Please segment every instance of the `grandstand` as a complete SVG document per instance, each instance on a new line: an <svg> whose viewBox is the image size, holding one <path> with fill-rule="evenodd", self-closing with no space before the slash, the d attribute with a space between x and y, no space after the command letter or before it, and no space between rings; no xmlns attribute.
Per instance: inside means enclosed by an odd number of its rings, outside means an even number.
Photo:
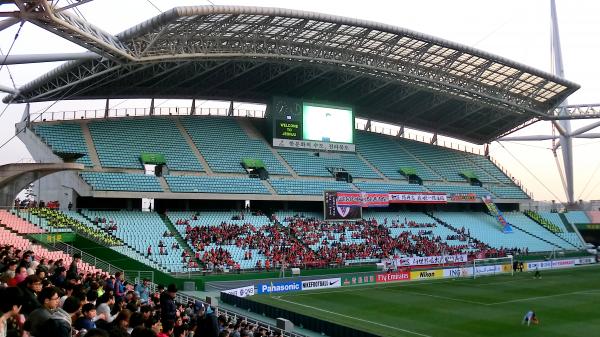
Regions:
<svg viewBox="0 0 600 337"><path fill-rule="evenodd" d="M581 230L599 224L600 214L577 209L544 208L512 175L492 160L486 148L481 154L437 142L438 134L483 146L534 120L552 117L550 112L579 87L572 82L485 52L391 26L330 15L275 8L202 6L175 8L114 36L66 12L53 22L36 14L30 20L98 53L65 64L4 98L12 102L34 102L61 99L106 99L106 110L25 114L15 133L38 162L80 163L84 169L31 178L33 200L19 200L0 211L0 243L34 251L42 257L70 261L73 251L89 254L79 267L85 273L122 271L133 284L148 276L190 291L186 302L221 296L236 317L283 315L278 306L259 296L280 288L302 290L355 286L380 283L443 278L466 278L514 273L512 262L526 263L525 270L552 269L596 263L588 253ZM317 317L296 317L293 312L285 315L305 322L315 335L370 336L380 330L343 326L344 322L317 324ZM152 98L150 107L121 111L110 108L110 98ZM230 101L229 109L204 110L195 104L198 98ZM154 98L189 99L190 106L155 107ZM487 300L465 296L455 301L481 305L495 318ZM263 106L260 114L236 109L237 100ZM433 133L431 139L412 139L404 127ZM260 298L255 302L225 292L241 289ZM371 122L398 126L397 134L378 131ZM325 295L324 303L335 303L340 295ZM198 33L185 41L176 37L191 31ZM591 290L577 283L578 294ZM444 294L430 297L454 300ZM40 14L52 8L36 7ZM296 304L289 298L286 310ZM385 290L376 300L386 300Z"/></svg>

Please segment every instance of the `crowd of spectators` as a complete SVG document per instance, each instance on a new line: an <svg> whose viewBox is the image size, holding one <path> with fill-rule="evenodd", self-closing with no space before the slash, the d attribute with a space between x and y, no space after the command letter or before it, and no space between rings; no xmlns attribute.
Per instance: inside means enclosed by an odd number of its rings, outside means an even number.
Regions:
<svg viewBox="0 0 600 337"><path fill-rule="evenodd" d="M505 256L511 250L503 248L499 249L492 248L472 237L468 230L448 227L457 233L443 237L436 234L435 228L438 223L418 223L409 219L388 221L384 219L380 224L375 218L357 221L332 223L315 218L300 216L289 216L279 221L276 216L271 216L272 223L256 228L252 223L234 224L225 221L213 226L192 226L189 219L179 219L175 221L176 225L185 226L185 238L195 250L196 257L210 270L239 269L239 261L235 261L225 246L234 246L244 251L243 260L251 260L258 257L255 269L265 269L278 268L283 264L290 267L324 267L332 265L343 265L349 262L367 261L395 256L425 256L450 255L467 253L470 258ZM393 234L391 229L407 229ZM449 244L447 240L460 241Z"/></svg>
<svg viewBox="0 0 600 337"><path fill-rule="evenodd" d="M71 264L67 267L62 265L62 261L49 262L37 259L33 252L16 250L13 246L0 246L0 337L43 337L47 336L58 337L148 337L152 336L167 337L186 337L197 336L220 337L237 337L280 336L279 332L248 323L243 319L219 315L218 310L199 301L176 303L177 288L173 283L166 287L159 286L151 291L149 280L144 280L138 284L128 284L120 272L111 275L99 272L83 274L78 271L79 256L75 255Z"/></svg>

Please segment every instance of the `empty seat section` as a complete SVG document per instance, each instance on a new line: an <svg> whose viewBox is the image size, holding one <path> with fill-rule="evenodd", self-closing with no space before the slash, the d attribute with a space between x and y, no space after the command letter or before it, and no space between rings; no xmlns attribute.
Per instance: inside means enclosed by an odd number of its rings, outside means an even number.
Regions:
<svg viewBox="0 0 600 337"><path fill-rule="evenodd" d="M113 120L93 121L88 124L102 167L132 168L139 169L143 168L140 158L141 152L163 154L169 170L194 171L203 171L203 168L185 140L174 120L161 117L143 117L132 119L121 118Z"/></svg>
<svg viewBox="0 0 600 337"><path fill-rule="evenodd" d="M87 183L91 185L94 190L117 191L130 191L153 192L164 192L156 176L151 175L128 173L120 173L86 172L82 172L80 175Z"/></svg>
<svg viewBox="0 0 600 337"><path fill-rule="evenodd" d="M516 248L521 249L528 248L530 252L535 252L552 251L556 249L556 246L541 240L514 227L513 233L507 234L502 233L501 229L495 218L485 213L469 212L471 213L461 212L434 212L434 216L451 225L457 228L464 228L469 231L470 235L494 248Z"/></svg>
<svg viewBox="0 0 600 337"><path fill-rule="evenodd" d="M426 188L433 192L443 192L449 194L474 194L478 197L482 197L486 196L491 195L493 196L491 192L482 187L477 186L465 185L425 185Z"/></svg>
<svg viewBox="0 0 600 337"><path fill-rule="evenodd" d="M495 164L489 159L484 156L471 153L466 153L466 151L463 155L485 171L490 175L502 183L507 184L513 184L513 181Z"/></svg>
<svg viewBox="0 0 600 337"><path fill-rule="evenodd" d="M263 139L251 139L234 118L195 116L181 118L181 122L196 146L208 163L211 169L216 172L241 173L246 173L240 162L245 158L253 158L261 160L270 174L290 175L288 171L283 165L273 154L266 143Z"/></svg>
<svg viewBox="0 0 600 337"><path fill-rule="evenodd" d="M567 220L572 224L581 224L596 223L600 223L600 217L597 218L598 222L596 222L590 221L590 219L586 213L587 212L581 211L570 211L563 213ZM594 212L599 214L600 216L600 212Z"/></svg>
<svg viewBox="0 0 600 337"><path fill-rule="evenodd" d="M474 173L482 183L498 183L498 180L491 176L484 170L466 158L463 152L442 147L405 139L398 139L398 143L406 150L418 158L425 164L430 167L438 174L445 178L447 181L458 182L464 182L465 178L461 176L461 172L470 171Z"/></svg>
<svg viewBox="0 0 600 337"><path fill-rule="evenodd" d="M152 254L147 258L166 268L170 272L179 272L185 269L186 264L182 262L181 255L183 251L183 246L178 249L172 249L173 243L177 242L175 237L172 236L164 237L163 234L169 231L168 227L157 213L153 212L129 211L96 211L83 209L82 214L91 219L100 218L104 218L116 225L117 229L112 231L113 234L141 254L146 255L148 246L151 245ZM164 245L164 254L160 254L159 244L161 240Z"/></svg>
<svg viewBox="0 0 600 337"><path fill-rule="evenodd" d="M9 212L4 210L0 210L0 224L1 224L21 234L26 234L45 233L45 230Z"/></svg>
<svg viewBox="0 0 600 337"><path fill-rule="evenodd" d="M55 123L51 124L35 124L33 127L34 132L48 145L56 152L75 153L82 153L84 156L76 160L77 163L81 163L88 167L94 166L93 165L89 156L88 149L79 123Z"/></svg>
<svg viewBox="0 0 600 337"><path fill-rule="evenodd" d="M397 141L394 137L374 133L357 131L356 138L357 151L368 161L388 178L401 180L406 179L399 171L402 168L411 168L415 169L418 176L423 180L442 181L441 177L399 146Z"/></svg>
<svg viewBox="0 0 600 337"><path fill-rule="evenodd" d="M560 237L542 226L524 214L520 212L505 212L504 215L507 221L511 224L515 225L524 230L549 242L557 246L557 250L558 249L574 250L575 248Z"/></svg>
<svg viewBox="0 0 600 337"><path fill-rule="evenodd" d="M495 195L499 198L514 199L529 199L529 196L525 193L519 187L515 186L498 186L489 184L484 186L491 191Z"/></svg>
<svg viewBox="0 0 600 337"><path fill-rule="evenodd" d="M324 190L345 191L353 191L352 185L345 182L339 181L317 180L303 180L281 179L270 179L269 181L278 194L289 195L322 195Z"/></svg>
<svg viewBox="0 0 600 337"><path fill-rule="evenodd" d="M567 227L560 217L559 213L542 211L539 211L538 214L544 218L557 226L561 231L557 235L563 238L572 244L580 248L583 248L583 243L577 233L573 232L571 228L567 228ZM577 212L582 215L587 219L584 212L578 211L574 211L573 213ZM565 215L568 213L564 213Z"/></svg>
<svg viewBox="0 0 600 337"><path fill-rule="evenodd" d="M161 270L167 270L164 267L149 259L144 255L136 251L127 245L122 244L117 246L113 245L109 246L109 248L117 252L130 258L134 259L147 265L153 268ZM75 211L62 211L62 213L86 226L93 231L101 231L105 233L110 236L112 236L112 231L106 228L110 226L110 222L104 223L95 223L86 217L79 213Z"/></svg>
<svg viewBox="0 0 600 337"><path fill-rule="evenodd" d="M423 186L414 184L403 184L399 183L371 182L354 182L354 185L359 188L359 190L367 192L425 192L427 191Z"/></svg>
<svg viewBox="0 0 600 337"><path fill-rule="evenodd" d="M261 180L257 179L242 177L230 177L196 176L176 176L170 175L165 177L172 192L207 193L230 193L253 194L271 194L267 188L263 185Z"/></svg>
<svg viewBox="0 0 600 337"><path fill-rule="evenodd" d="M306 151L280 150L278 152L284 159L299 175L308 176L323 176L328 177L333 175L327 168L343 168L355 178L380 178L378 174L374 171L355 154L329 153L318 156L313 152Z"/></svg>

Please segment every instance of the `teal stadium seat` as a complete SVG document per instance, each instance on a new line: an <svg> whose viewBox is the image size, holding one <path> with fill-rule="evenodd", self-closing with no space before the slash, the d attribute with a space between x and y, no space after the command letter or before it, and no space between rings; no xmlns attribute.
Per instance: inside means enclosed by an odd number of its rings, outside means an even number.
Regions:
<svg viewBox="0 0 600 337"><path fill-rule="evenodd" d="M380 179L380 176L374 171L355 154L332 153L325 156L315 156L314 152L306 151L284 150L277 151L285 161L301 176L316 176L331 177L332 173L326 168L342 168L355 178L365 178Z"/></svg>
<svg viewBox="0 0 600 337"><path fill-rule="evenodd" d="M174 120L166 117L139 117L131 119L122 118L116 119L90 122L89 127L102 167L129 168L139 169L144 168L139 158L142 152L163 154L169 170L177 171L203 171L204 169L181 134Z"/></svg>
<svg viewBox="0 0 600 337"><path fill-rule="evenodd" d="M241 164L243 158L253 158L262 160L269 174L290 175L289 171L282 164L273 154L269 148L268 144L262 139L254 139L250 138L234 118L228 117L189 116L181 118L181 122L196 146L208 163L210 167L214 172L236 173L246 173Z"/></svg>
<svg viewBox="0 0 600 337"><path fill-rule="evenodd" d="M345 191L353 191L352 185L341 181L319 180L304 180L296 179L298 180L286 179L270 179L269 181L278 194L287 195L322 195L324 190Z"/></svg>
<svg viewBox="0 0 600 337"><path fill-rule="evenodd" d="M153 192L164 192L156 176L152 175L125 173L119 173L89 172L83 172L79 175L95 190L114 191L130 191Z"/></svg>
<svg viewBox="0 0 600 337"><path fill-rule="evenodd" d="M38 123L33 126L34 131L52 150L57 152L76 153L84 154L84 156L76 160L76 163L80 163L88 167L92 167L93 165L89 156L88 149L79 123L63 123L41 124Z"/></svg>
<svg viewBox="0 0 600 337"><path fill-rule="evenodd" d="M207 193L224 193L247 194L271 194L267 188L263 185L261 180L252 178L242 177L230 177L196 176L181 176L167 175L165 178L172 192Z"/></svg>
<svg viewBox="0 0 600 337"><path fill-rule="evenodd" d="M377 169L390 179L403 180L407 179L398 171L403 167L410 167L415 169L418 176L423 180L440 181L442 180L441 176L427 167L400 146L394 137L363 131L355 131L356 139L357 151Z"/></svg>

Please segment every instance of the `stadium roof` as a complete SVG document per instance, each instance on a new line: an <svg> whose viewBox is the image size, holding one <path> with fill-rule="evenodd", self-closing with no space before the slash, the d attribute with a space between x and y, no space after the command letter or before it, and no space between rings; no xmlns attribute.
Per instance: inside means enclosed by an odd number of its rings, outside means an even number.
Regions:
<svg viewBox="0 0 600 337"><path fill-rule="evenodd" d="M31 102L64 99L140 98L184 98L217 99L265 103L274 95L354 105L357 117L408 126L478 143L489 142L525 124L533 118L543 119L551 115L551 110L577 89L578 85L555 76L482 51L409 30L385 24L318 13L276 8L229 6L176 7L114 36L65 11L55 12L42 2L30 1L39 7L31 10L25 19L103 56L86 60L70 61L20 88L19 94L6 96L3 101Z"/></svg>

